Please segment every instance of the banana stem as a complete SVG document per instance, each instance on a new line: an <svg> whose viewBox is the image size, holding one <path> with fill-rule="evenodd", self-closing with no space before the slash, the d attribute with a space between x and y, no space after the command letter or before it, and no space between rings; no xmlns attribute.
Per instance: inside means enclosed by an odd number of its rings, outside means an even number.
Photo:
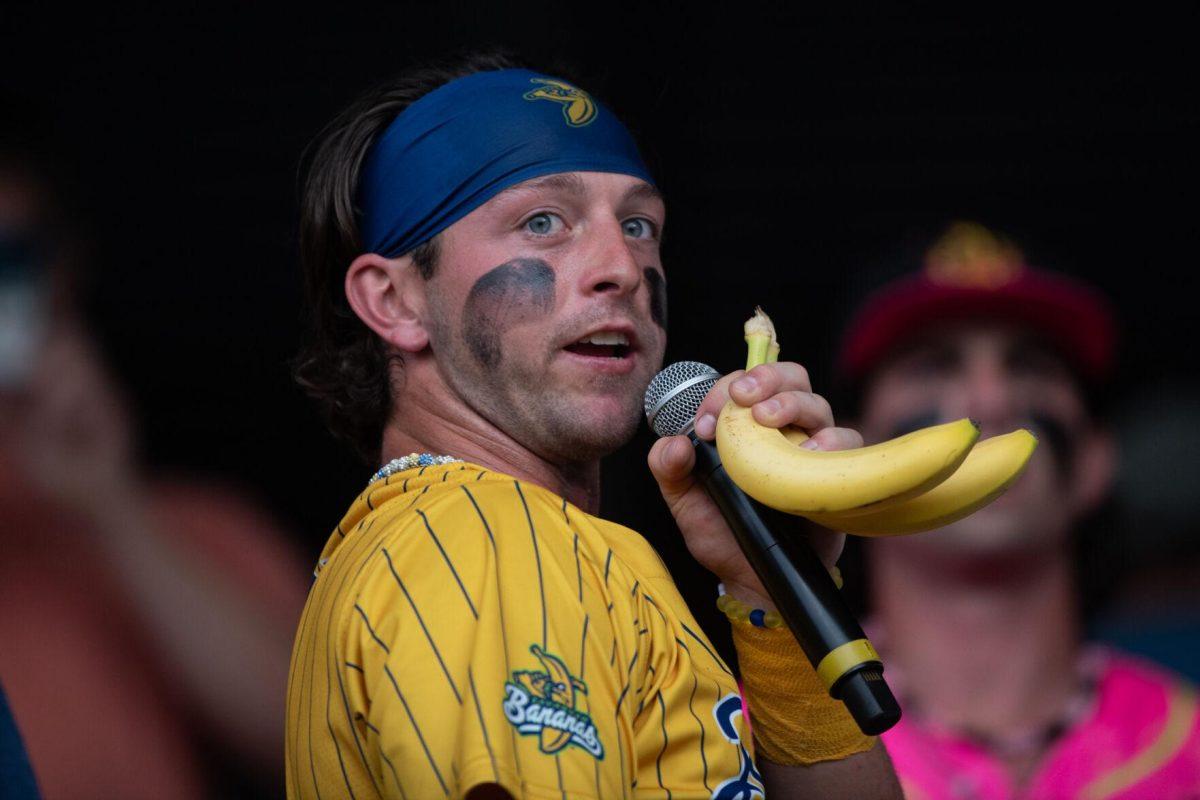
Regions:
<svg viewBox="0 0 1200 800"><path fill-rule="evenodd" d="M760 307L756 307L755 313L744 325L744 337L748 347L746 369L749 370L761 364L772 363L777 360L779 352L779 345L777 340L774 326L768 315Z"/></svg>
<svg viewBox="0 0 1200 800"><path fill-rule="evenodd" d="M769 353L770 341L768 337L758 334L753 335L749 335L745 337L748 347L748 352L746 366L747 371L762 363L769 363Z"/></svg>

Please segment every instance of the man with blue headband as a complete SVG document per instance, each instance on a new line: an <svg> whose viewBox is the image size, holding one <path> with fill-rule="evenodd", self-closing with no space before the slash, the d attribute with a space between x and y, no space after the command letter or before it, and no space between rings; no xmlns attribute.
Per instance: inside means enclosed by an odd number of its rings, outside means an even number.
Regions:
<svg viewBox="0 0 1200 800"><path fill-rule="evenodd" d="M883 747L859 732L840 703L831 700L788 631L733 623L754 720L754 741L736 681L688 610L661 560L639 534L599 518L599 459L630 439L639 421L643 391L661 363L666 337L665 280L658 250L666 208L630 134L606 108L571 83L486 56L410 73L358 100L324 131L311 159L300 229L314 333L296 368L301 384L321 402L331 427L378 469L332 533L320 557L294 649L288 696L287 781L289 798L579 797L900 797ZM692 448L676 436L656 443L649 463L694 556L747 604L772 607L717 510L690 477ZM712 439L716 412L729 396L771 425L799 424L828 450L860 445L857 433L834 427L828 404L812 393L803 367L781 362L723 378L701 407L696 430ZM842 543L833 535L821 544L832 562Z"/></svg>

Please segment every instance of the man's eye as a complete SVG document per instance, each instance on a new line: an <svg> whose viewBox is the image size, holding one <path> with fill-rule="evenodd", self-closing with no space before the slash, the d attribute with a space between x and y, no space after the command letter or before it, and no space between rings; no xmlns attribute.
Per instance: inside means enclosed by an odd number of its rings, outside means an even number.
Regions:
<svg viewBox="0 0 1200 800"><path fill-rule="evenodd" d="M535 215L526 221L525 226L527 230L537 235L543 236L552 234L562 229L564 223L562 219L556 214L544 212Z"/></svg>
<svg viewBox="0 0 1200 800"><path fill-rule="evenodd" d="M623 228L626 235L632 238L647 239L654 238L656 234L656 229L654 225L651 221L644 218L633 218L622 222Z"/></svg>

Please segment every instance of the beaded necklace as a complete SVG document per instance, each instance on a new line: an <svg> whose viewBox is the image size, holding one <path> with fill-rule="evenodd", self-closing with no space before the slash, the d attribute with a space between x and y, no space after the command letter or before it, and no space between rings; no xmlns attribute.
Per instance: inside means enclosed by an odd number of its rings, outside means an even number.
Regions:
<svg viewBox="0 0 1200 800"><path fill-rule="evenodd" d="M368 482L368 485L380 479L402 471L418 467L441 465L459 462L463 460L447 455L436 455L428 453L419 454L414 452L402 457L391 460L377 471Z"/></svg>

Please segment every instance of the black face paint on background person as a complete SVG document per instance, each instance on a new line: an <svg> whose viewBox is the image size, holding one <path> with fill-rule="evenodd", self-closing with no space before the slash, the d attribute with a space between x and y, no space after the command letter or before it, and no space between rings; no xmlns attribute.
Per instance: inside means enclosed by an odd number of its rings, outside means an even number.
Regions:
<svg viewBox="0 0 1200 800"><path fill-rule="evenodd" d="M1015 423L1013 428L1028 426L1041 443L1049 449L1059 470L1064 471L1070 468L1074 452L1071 438L1065 425L1051 415L1030 409L1024 416L1024 421ZM937 410L930 410L905 417L889 430L885 440L905 435L921 429L949 421Z"/></svg>
<svg viewBox="0 0 1200 800"><path fill-rule="evenodd" d="M485 367L496 367L502 359L501 342L504 332L513 325L545 315L552 310L555 296L555 277L552 268L543 260L531 258L517 258L501 264L480 277L472 287L464 305L463 322L463 336L473 356Z"/></svg>
<svg viewBox="0 0 1200 800"><path fill-rule="evenodd" d="M1050 415L1035 411L1030 411L1027 416L1033 432L1039 439L1041 443L1048 447L1061 473L1071 469L1075 453L1074 441L1066 426L1062 422Z"/></svg>
<svg viewBox="0 0 1200 800"><path fill-rule="evenodd" d="M893 426L884 438L884 442L937 424L942 421L940 412L936 410L928 410L908 416L902 419Z"/></svg>
<svg viewBox="0 0 1200 800"><path fill-rule="evenodd" d="M665 278L659 270L653 267L645 267L643 273L650 292L650 306L651 318L657 325L665 330L667 323L667 298Z"/></svg>

